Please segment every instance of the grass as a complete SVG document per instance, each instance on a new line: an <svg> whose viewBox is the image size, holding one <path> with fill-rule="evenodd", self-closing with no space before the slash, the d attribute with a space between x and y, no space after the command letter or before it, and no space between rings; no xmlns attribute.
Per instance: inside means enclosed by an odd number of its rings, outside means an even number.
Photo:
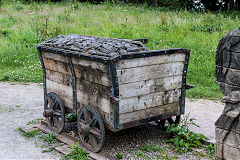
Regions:
<svg viewBox="0 0 240 160"><path fill-rule="evenodd" d="M54 133L50 131L48 134L44 134L37 137L43 140L43 141L49 143L47 144L51 144L56 143L56 141Z"/></svg>
<svg viewBox="0 0 240 160"><path fill-rule="evenodd" d="M83 149L78 147L79 145L79 143L74 144L76 145L72 145L72 151L68 154L65 155L61 157L61 160L88 160L88 155L90 154Z"/></svg>
<svg viewBox="0 0 240 160"><path fill-rule="evenodd" d="M21 135L27 138L32 138L37 137L35 136L39 134L39 130L32 130L34 131L24 132L20 133L23 134Z"/></svg>
<svg viewBox="0 0 240 160"><path fill-rule="evenodd" d="M170 10L166 8L149 7L145 5L139 5L111 3L105 3L97 5L86 3L69 2L49 3L23 3L20 1L11 1L3 0L0 17L0 79L5 81L38 82L42 82L42 71L35 45L48 38L54 37L60 34L63 35L70 33L119 38L148 38L149 42L146 46L150 49L154 50L170 48L186 48L191 50L191 57L188 72L187 83L197 86L186 93L189 98L197 98L220 99L222 94L215 82L215 76L214 72L216 47L220 39L232 30L237 28L239 24L238 12L234 11L230 12L212 13L197 13L184 10Z"/></svg>

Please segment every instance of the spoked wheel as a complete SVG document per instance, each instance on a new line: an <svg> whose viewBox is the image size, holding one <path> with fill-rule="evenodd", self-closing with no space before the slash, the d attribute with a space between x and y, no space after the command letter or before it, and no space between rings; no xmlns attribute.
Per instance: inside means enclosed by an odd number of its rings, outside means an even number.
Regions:
<svg viewBox="0 0 240 160"><path fill-rule="evenodd" d="M173 124L179 124L181 116L179 114L178 116L174 116L166 119L162 119L159 121L157 121L158 125L160 126L162 130L166 130L168 126L172 125Z"/></svg>
<svg viewBox="0 0 240 160"><path fill-rule="evenodd" d="M56 94L51 92L52 93L48 93L45 99L44 110L43 116L46 117L47 122L50 129L55 132L58 133L62 132L63 128L64 128L65 118L65 113L64 108L60 99Z"/></svg>
<svg viewBox="0 0 240 160"><path fill-rule="evenodd" d="M98 152L101 148L103 144L105 136L105 131L103 122L98 112L88 106L81 108L79 112L77 121L78 133L81 141L84 146L88 149L94 152Z"/></svg>

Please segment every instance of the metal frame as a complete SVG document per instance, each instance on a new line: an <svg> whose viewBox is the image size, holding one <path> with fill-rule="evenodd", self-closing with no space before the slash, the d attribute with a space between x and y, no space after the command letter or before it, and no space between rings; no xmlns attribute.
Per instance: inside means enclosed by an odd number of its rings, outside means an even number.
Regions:
<svg viewBox="0 0 240 160"><path fill-rule="evenodd" d="M73 95L73 114L76 115L77 115L76 111L77 113L77 104L76 89L76 79L75 74L74 67L72 63L71 57L72 56L68 55L69 68L70 68L72 76L72 81Z"/></svg>
<svg viewBox="0 0 240 160"><path fill-rule="evenodd" d="M69 65L72 75L73 97L73 112L77 115L76 92L76 82L74 68L70 57L82 58L83 59L101 62L108 65L108 72L111 88L110 88L112 96L111 99L112 104L111 113L111 122L110 126L113 131L117 131L121 129L130 128L127 126L135 126L139 124L146 123L155 119L159 119L166 118L179 115L184 114L185 110L185 103L186 81L187 71L189 60L190 54L190 50L184 49L183 48L167 49L155 51L147 51L135 53L129 53L125 55L120 55L115 58L92 55L85 54L73 51L61 49L38 45L37 47L39 55L43 70L43 77L44 95L44 99L46 95L46 79L45 68L43 60L40 51L44 51L59 54L64 55L68 57ZM185 53L186 55L182 79L182 87L180 103L180 111L172 113L151 117L132 122L127 123L120 126L119 123L119 88L115 63L120 60L127 59L139 58L155 56L167 54L173 54L176 53Z"/></svg>
<svg viewBox="0 0 240 160"><path fill-rule="evenodd" d="M118 130L119 128L119 87L115 63L112 63L108 65L108 70L110 82L111 87L110 90L112 94L111 100L112 104L113 104L110 113L111 111L111 126L113 129L114 130Z"/></svg>
<svg viewBox="0 0 240 160"><path fill-rule="evenodd" d="M46 83L46 77L45 66L43 60L42 55L40 51L40 48L37 47L38 52L41 64L43 72L43 85L44 97L44 101L45 103L46 94L47 96Z"/></svg>
<svg viewBox="0 0 240 160"><path fill-rule="evenodd" d="M191 51L187 50L185 60L183 73L182 80L182 89L181 93L180 106L181 106L180 110L180 114L184 114L185 112L185 102L186 88L186 84L187 86L186 81L187 73L188 65L190 56L190 52Z"/></svg>

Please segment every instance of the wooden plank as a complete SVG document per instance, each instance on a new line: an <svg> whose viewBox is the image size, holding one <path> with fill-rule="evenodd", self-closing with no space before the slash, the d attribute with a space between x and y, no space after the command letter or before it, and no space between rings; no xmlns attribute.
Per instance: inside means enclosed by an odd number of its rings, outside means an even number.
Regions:
<svg viewBox="0 0 240 160"><path fill-rule="evenodd" d="M101 109L103 112L110 113L110 108L111 106L110 99L105 98L98 95L93 95L89 94L86 92L79 90L77 90L77 102L81 103L85 105L90 105L95 106Z"/></svg>
<svg viewBox="0 0 240 160"><path fill-rule="evenodd" d="M150 108L142 110L132 112L121 114L119 116L119 123L121 124L129 122L146 118L151 118L149 117L156 116L162 114L168 113L169 112L178 111L180 108L179 103L171 103L173 104L168 104L160 106L157 106L153 108Z"/></svg>
<svg viewBox="0 0 240 160"><path fill-rule="evenodd" d="M99 70L94 70L90 68L80 66L76 65L74 65L75 75L78 78L83 79L87 81L106 86L110 86L110 84L108 74ZM53 60L52 59L44 58L44 64L46 69L62 73L67 74L72 76L70 69L67 63L62 62Z"/></svg>
<svg viewBox="0 0 240 160"><path fill-rule="evenodd" d="M110 113L110 108L111 106L110 99L107 99L98 95L93 95L86 92L80 90L76 90L77 94L77 102L79 102L86 105L91 105L99 107L103 112ZM47 80L46 82L48 91L52 91L59 95L61 98L64 97L70 99L72 99L72 95L73 95L72 91L72 87L61 84L50 80ZM68 107L70 107L69 105Z"/></svg>
<svg viewBox="0 0 240 160"><path fill-rule="evenodd" d="M64 106L71 108L73 108L73 96L72 87L67 86L62 84L57 83L47 79L46 82L47 89L47 93L52 92L56 93L60 98L62 101Z"/></svg>
<svg viewBox="0 0 240 160"><path fill-rule="evenodd" d="M91 67L89 68L96 70L94 69L99 70L101 70L103 72L108 73L108 65L104 64L100 62L93 61L82 59L77 58L73 57L72 58L72 62L73 64L82 66L87 67Z"/></svg>
<svg viewBox="0 0 240 160"><path fill-rule="evenodd" d="M46 79L62 84L64 84L64 85L72 87L72 77L71 75L58 72L47 69L46 70Z"/></svg>
<svg viewBox="0 0 240 160"><path fill-rule="evenodd" d="M72 63L78 65L86 67L90 67L91 69L95 69L100 70L107 73L108 72L108 68L107 65L100 62L92 61L78 58L72 57L71 56L72 62ZM68 63L68 59L67 56L57 54L53 53L46 52L42 52L42 56L45 58L51 59L57 61Z"/></svg>
<svg viewBox="0 0 240 160"><path fill-rule="evenodd" d="M43 58L44 64L46 69L52 70L58 72L70 75L72 75L69 67L68 63L60 62L61 61L56 61L51 59L45 58Z"/></svg>
<svg viewBox="0 0 240 160"><path fill-rule="evenodd" d="M67 56L62 55L54 53L46 52L42 51L41 54L42 52L42 57L44 58L51 59L56 61L60 61L63 62L68 63L68 59Z"/></svg>
<svg viewBox="0 0 240 160"><path fill-rule="evenodd" d="M162 92L182 87L182 75L177 75L179 76L168 77L164 77L159 79L155 79L143 81L136 82L125 84L120 84L119 87L119 93L120 99L121 99L138 96L156 92Z"/></svg>
<svg viewBox="0 0 240 160"><path fill-rule="evenodd" d="M117 69L121 70L122 69L138 67L142 66L153 65L161 64L165 63L180 62L184 62L185 60L186 54L184 53L174 53L176 54L166 55L168 54L162 55L149 57L139 58L132 59L122 60L116 63Z"/></svg>
<svg viewBox="0 0 240 160"><path fill-rule="evenodd" d="M119 84L141 81L145 80L156 79L164 77L170 77L180 75L183 73L184 62L175 62L173 63L163 64L147 66L141 66L143 67L125 69L119 70L117 68L117 72L118 80Z"/></svg>
<svg viewBox="0 0 240 160"><path fill-rule="evenodd" d="M66 144L70 147L78 142L82 143L78 140L73 140L68 137L67 136L66 134L62 133L60 134L54 133L56 139L57 139L62 142ZM100 160L107 160L109 159L101 155L90 151L83 147L81 143L80 146L78 143L78 147L85 149L89 154L89 156L91 159ZM46 134L50 133L51 130L45 125L47 124L43 124L41 123L40 125L36 125L38 126L36 127L45 133L48 133Z"/></svg>
<svg viewBox="0 0 240 160"><path fill-rule="evenodd" d="M147 95L143 95L141 96L122 99L119 102L119 112L120 114L124 113L131 112L139 110L142 110L153 107L164 105L176 102L179 102L179 99L181 95L181 89L176 89L174 90L170 90L165 92L161 92L151 93Z"/></svg>
<svg viewBox="0 0 240 160"><path fill-rule="evenodd" d="M110 86L109 77L107 73L103 72L100 70L93 69L85 67L80 66L78 65L74 65L74 68L76 77L82 79L86 80L90 82L92 82L106 86Z"/></svg>
<svg viewBox="0 0 240 160"><path fill-rule="evenodd" d="M76 81L76 85L77 89L86 92L90 93L88 94L98 95L109 99L111 95L110 88L106 86L103 86L103 85L90 82L86 81L87 80L77 78ZM46 69L46 79L62 84L66 85L71 87L72 85L72 78L70 75L54 71L53 71Z"/></svg>

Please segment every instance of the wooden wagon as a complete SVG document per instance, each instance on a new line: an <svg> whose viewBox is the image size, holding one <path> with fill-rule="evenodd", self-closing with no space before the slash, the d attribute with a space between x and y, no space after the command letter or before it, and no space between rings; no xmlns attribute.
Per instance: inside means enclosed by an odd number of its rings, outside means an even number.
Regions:
<svg viewBox="0 0 240 160"><path fill-rule="evenodd" d="M59 133L63 130L65 121L65 113L71 113L77 116L78 133L81 141L86 148L97 153L102 146L105 134L105 127L112 131L117 131L154 121L158 122L163 127L166 120L170 123L178 123L181 114L184 114L185 103L186 77L190 52L185 49L171 49L154 51L150 51L145 48L141 42L119 39L115 39L78 35L71 34L66 36L59 36L41 43L37 47L42 65L43 72L44 100L44 111L43 115L47 119L49 127L55 132Z"/></svg>

